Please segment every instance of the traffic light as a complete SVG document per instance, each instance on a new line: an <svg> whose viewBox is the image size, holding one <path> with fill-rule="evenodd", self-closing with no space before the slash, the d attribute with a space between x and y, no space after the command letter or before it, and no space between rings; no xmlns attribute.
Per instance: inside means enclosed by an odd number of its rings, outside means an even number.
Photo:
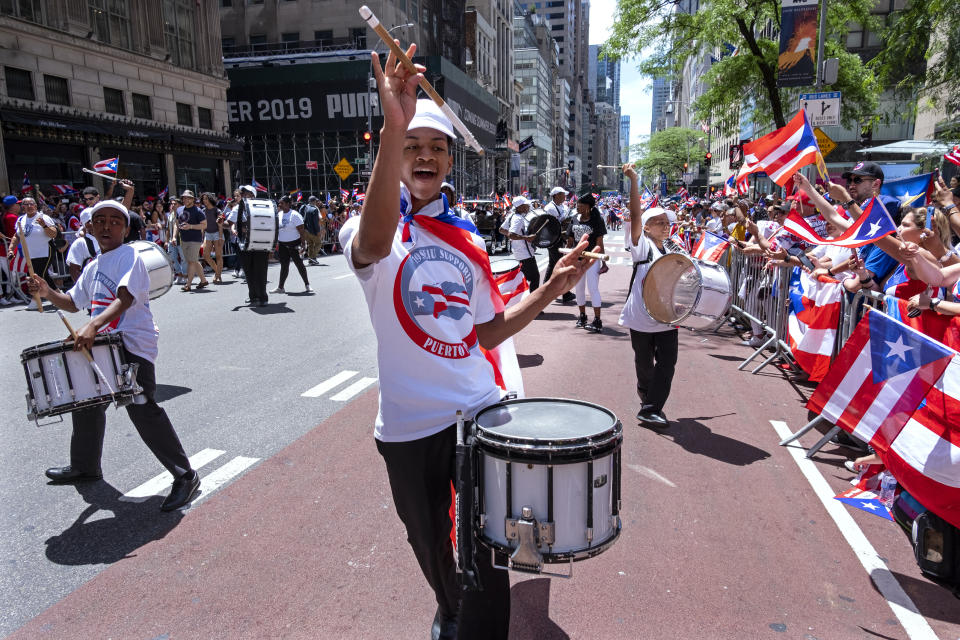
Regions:
<svg viewBox="0 0 960 640"><path fill-rule="evenodd" d="M372 133L368 131L365 131L362 136L364 142L369 144L372 140Z"/></svg>
<svg viewBox="0 0 960 640"><path fill-rule="evenodd" d="M712 158L712 153L709 151L707 151L704 156L704 164L708 166L711 164Z"/></svg>
<svg viewBox="0 0 960 640"><path fill-rule="evenodd" d="M688 168L688 163L684 161L683 166L684 171L686 171Z"/></svg>

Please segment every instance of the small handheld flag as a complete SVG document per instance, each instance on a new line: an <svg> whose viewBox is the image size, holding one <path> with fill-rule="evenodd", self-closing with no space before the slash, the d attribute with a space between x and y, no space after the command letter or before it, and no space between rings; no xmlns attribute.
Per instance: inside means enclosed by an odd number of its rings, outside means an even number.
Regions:
<svg viewBox="0 0 960 640"><path fill-rule="evenodd" d="M23 176L23 181L21 191L21 193L25 193L31 191L33 187L29 179L27 172L25 172Z"/></svg>
<svg viewBox="0 0 960 640"><path fill-rule="evenodd" d="M118 167L119 157L102 160L94 164L93 170L100 173L111 174L116 175Z"/></svg>

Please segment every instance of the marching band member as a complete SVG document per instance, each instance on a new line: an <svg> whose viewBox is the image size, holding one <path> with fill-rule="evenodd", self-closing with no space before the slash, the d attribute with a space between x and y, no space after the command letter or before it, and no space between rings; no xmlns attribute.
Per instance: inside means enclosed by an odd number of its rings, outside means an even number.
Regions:
<svg viewBox="0 0 960 640"><path fill-rule="evenodd" d="M240 251L241 259L248 289L248 297L246 302L252 306L266 306L268 301L267 284L267 274L269 253L265 251ZM239 242L242 244L249 233L249 212L243 201L232 209L226 219L231 225L232 232L237 235ZM256 190L251 185L244 185L240 187L241 200L256 198Z"/></svg>
<svg viewBox="0 0 960 640"><path fill-rule="evenodd" d="M552 282L505 311L492 276L484 243L470 223L450 214L439 189L453 165L452 142L456 135L449 120L431 100L416 100L416 90L423 73L410 74L390 52L381 71L378 54L371 54L384 120L378 151L361 216L347 220L339 236L347 263L362 285L378 344L380 399L375 429L378 450L384 460L397 513L406 527L408 540L439 605L431 629L432 638L507 638L510 613L509 579L505 571L494 570L487 556L476 555L482 591L460 591L451 544L450 488L455 472L456 411L462 410L467 418L501 398L492 367L479 348L491 349L529 323L559 293L568 289L592 261L578 260L587 243L583 241L558 263ZM411 45L406 54L413 57L416 46Z"/></svg>
<svg viewBox="0 0 960 640"><path fill-rule="evenodd" d="M195 497L200 485L199 475L192 467L167 414L155 401L156 383L154 361L158 353L158 334L149 305L150 280L146 266L133 247L123 244L129 225L129 215L126 208L116 201L106 199L89 208L93 230L102 252L84 268L77 283L66 293L56 291L36 274L29 280L29 289L48 299L59 308L72 313L88 308L92 311L90 320L77 331L76 350L92 347L99 332L121 332L126 360L138 365L136 380L144 391L125 409L144 442L174 478L171 491L160 507L163 511L169 511L185 506ZM48 469L45 474L55 485L101 479L101 460L106 421L106 404L80 409L72 413L73 428L69 466Z"/></svg>
<svg viewBox="0 0 960 640"><path fill-rule="evenodd" d="M637 173L631 165L623 170L631 185L629 208L632 222L630 249L634 262L634 274L628 296L619 319L619 324L630 329L631 343L634 351L638 393L642 404L637 416L638 421L655 428L665 428L670 425L662 410L669 395L678 355L678 328L655 321L645 307L642 292L644 278L654 262L669 252L665 244L669 238L670 224L666 211L658 206L641 213Z"/></svg>
<svg viewBox="0 0 960 640"><path fill-rule="evenodd" d="M598 260L589 268L575 286L576 302L579 308L579 316L576 326L598 334L602 331L601 310L602 300L599 288L599 280L601 264ZM577 205L577 215L572 216L570 220L570 227L567 243L568 247L572 247L578 237L585 235L589 236L588 245L599 247L598 252L603 253L603 236L607 234L606 227L592 195L588 194L579 197ZM591 324L587 325L586 306L586 290L589 286L592 309L595 317Z"/></svg>
<svg viewBox="0 0 960 640"><path fill-rule="evenodd" d="M530 212L530 202L524 196L517 196L513 201L514 210L504 221L500 229L511 240L511 251L514 259L520 262L522 271L529 284L529 289L532 294L540 285L540 275L531 243L536 240L536 234L526 235L527 227L526 215Z"/></svg>
<svg viewBox="0 0 960 640"><path fill-rule="evenodd" d="M561 225L561 230L571 214L564 204L567 193L562 187L557 186L551 190L550 195L552 200L543 208L544 213L551 215L556 218ZM559 241L552 246L548 248L548 264L543 281L549 280L557 262L561 257ZM561 297L561 302L565 303L573 301L575 297L574 293L568 291Z"/></svg>

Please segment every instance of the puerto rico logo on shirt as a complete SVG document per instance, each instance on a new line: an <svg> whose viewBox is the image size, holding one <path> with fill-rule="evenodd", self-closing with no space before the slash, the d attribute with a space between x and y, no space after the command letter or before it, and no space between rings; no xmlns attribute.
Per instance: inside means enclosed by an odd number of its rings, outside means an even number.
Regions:
<svg viewBox="0 0 960 640"><path fill-rule="evenodd" d="M470 302L474 286L473 272L467 262L458 254L435 245L413 249L400 265L394 289L394 305L400 324L413 342L431 354L448 359L460 359L468 357L477 342Z"/></svg>
<svg viewBox="0 0 960 640"><path fill-rule="evenodd" d="M100 286L96 287L91 304L91 317L96 317L105 311L116 298L117 284L102 272L98 271L95 276L95 280ZM98 333L109 333L116 330L126 313L122 314L103 327Z"/></svg>

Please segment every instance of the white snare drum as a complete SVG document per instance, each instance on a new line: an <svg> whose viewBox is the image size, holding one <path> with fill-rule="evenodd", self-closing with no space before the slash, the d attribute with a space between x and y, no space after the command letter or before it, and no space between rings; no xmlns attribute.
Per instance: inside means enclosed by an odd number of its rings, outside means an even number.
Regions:
<svg viewBox="0 0 960 640"><path fill-rule="evenodd" d="M276 245L279 228L276 207L273 201L265 199L244 199L241 204L246 207L248 215L248 226L246 235L241 247L242 251L272 251Z"/></svg>
<svg viewBox="0 0 960 640"><path fill-rule="evenodd" d="M171 289L174 283L174 268L171 260L165 251L154 242L139 240L130 243L145 264L149 274L150 283L149 298L154 299L163 295Z"/></svg>
<svg viewBox="0 0 960 640"><path fill-rule="evenodd" d="M732 288L727 271L715 263L705 262L680 253L670 253L658 259L650 268L645 277L642 285L643 301L650 316L659 322L682 326L692 329L712 329L726 316L732 302Z"/></svg>
<svg viewBox="0 0 960 640"><path fill-rule="evenodd" d="M478 497L476 526L480 543L491 549L495 558L516 571L543 573L543 564L572 562L589 558L603 552L615 542L620 532L620 448L622 440L622 425L613 413L599 406L575 400L538 398L500 402L478 413L474 423Z"/></svg>
<svg viewBox="0 0 960 640"><path fill-rule="evenodd" d="M142 388L136 382L136 365L127 364L122 347L122 337L120 333L97 335L90 351L113 390L114 398L104 386L83 354L73 350L73 344L59 341L47 343L25 349L20 355L27 381L28 391L26 397L28 408L28 418L33 420L65 413L92 406L110 403L115 398L119 404L129 404L135 395L142 393Z"/></svg>

